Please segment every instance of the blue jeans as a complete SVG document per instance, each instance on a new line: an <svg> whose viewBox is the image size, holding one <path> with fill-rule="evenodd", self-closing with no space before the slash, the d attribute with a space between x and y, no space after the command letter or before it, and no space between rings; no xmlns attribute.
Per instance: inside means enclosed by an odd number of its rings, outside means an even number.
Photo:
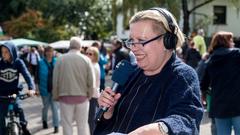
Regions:
<svg viewBox="0 0 240 135"><path fill-rule="evenodd" d="M53 100L52 95L53 94L49 94L46 96L42 96L41 95L43 104L42 115L42 121L46 121L47 123L48 113L49 106L51 106L53 122L53 126L55 127L59 127L60 120L60 116L59 105L56 101Z"/></svg>
<svg viewBox="0 0 240 135"><path fill-rule="evenodd" d="M231 135L232 127L233 127L235 135L240 135L240 116L236 116L238 117L224 118L225 119L221 118L222 119L218 118L215 118L215 120L217 131L217 135Z"/></svg>

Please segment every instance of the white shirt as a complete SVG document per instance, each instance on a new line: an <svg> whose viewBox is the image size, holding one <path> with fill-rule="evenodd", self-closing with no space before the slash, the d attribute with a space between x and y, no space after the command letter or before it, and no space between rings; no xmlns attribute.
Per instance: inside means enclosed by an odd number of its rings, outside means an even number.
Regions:
<svg viewBox="0 0 240 135"><path fill-rule="evenodd" d="M37 65L39 60L40 60L40 57L38 52L36 51L34 52L32 52L28 53L27 60L29 62L33 65ZM31 61L30 59L31 57Z"/></svg>

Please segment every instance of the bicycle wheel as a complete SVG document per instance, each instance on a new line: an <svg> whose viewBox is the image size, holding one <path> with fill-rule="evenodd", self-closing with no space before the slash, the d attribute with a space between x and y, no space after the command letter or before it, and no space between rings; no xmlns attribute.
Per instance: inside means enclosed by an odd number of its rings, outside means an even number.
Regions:
<svg viewBox="0 0 240 135"><path fill-rule="evenodd" d="M20 132L19 127L17 123L8 123L7 128L7 135L21 135Z"/></svg>

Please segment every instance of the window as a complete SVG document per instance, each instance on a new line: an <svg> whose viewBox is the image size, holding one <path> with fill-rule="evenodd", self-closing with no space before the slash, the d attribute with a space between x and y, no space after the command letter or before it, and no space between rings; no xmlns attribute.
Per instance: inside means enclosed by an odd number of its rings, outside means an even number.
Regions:
<svg viewBox="0 0 240 135"><path fill-rule="evenodd" d="M214 6L213 11L214 9L214 17L213 24L226 24L226 6Z"/></svg>

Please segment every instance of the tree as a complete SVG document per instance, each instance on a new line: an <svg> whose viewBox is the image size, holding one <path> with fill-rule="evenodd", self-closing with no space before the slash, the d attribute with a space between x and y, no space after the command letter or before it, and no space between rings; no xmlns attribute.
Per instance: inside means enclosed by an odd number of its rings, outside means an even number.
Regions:
<svg viewBox="0 0 240 135"><path fill-rule="evenodd" d="M39 1L33 0L20 0L14 1L4 0L1 2L0 9L2 9L0 13L0 24L6 21L15 22L10 18L17 18L27 11L26 9L30 9L37 12L41 12L41 18L47 22L44 27L38 29L30 30L23 27L23 30L19 30L18 35L16 35L11 32L14 36L19 36L21 35L33 37L37 37L39 36L38 32L42 33L42 31L48 32L44 30L52 31L48 33L55 33L56 28L59 28L59 31L65 31L72 34L72 35L87 34L86 37L94 38L96 39L100 37L101 38L107 37L112 32L111 9L111 1L107 0L89 0L85 1L81 0L43 0ZM27 30L29 34L24 33L20 33L20 31L25 31ZM58 37L57 36L45 37L47 38ZM66 36L59 36L61 39ZM44 39L47 41L52 39ZM18 22L22 25L23 22ZM18 25L17 23L13 25ZM7 27L3 29L8 29ZM20 29L20 27L17 28Z"/></svg>
<svg viewBox="0 0 240 135"><path fill-rule="evenodd" d="M129 24L127 23L131 15L132 16L134 13L134 8L135 9L139 10L148 9L151 7L156 7L156 5L159 5L159 7L164 7L171 11L178 21L180 18L180 12L182 9L183 13L183 22L184 20L183 33L186 33L184 34L188 35L190 29L189 28L189 17L193 11L194 12L197 9L215 0L204 0L203 2L189 10L188 7L188 0L182 0L180 3L179 0L147 0L149 1L143 0L130 0L132 1L125 0L121 0L124 2L119 6L123 7L121 12L123 13L124 19L124 25L125 27ZM237 0L232 0L235 1L239 1ZM133 12L129 12L132 11L133 11Z"/></svg>
<svg viewBox="0 0 240 135"><path fill-rule="evenodd" d="M123 14L123 20L124 28L127 28L128 26L128 22L131 16L137 11L144 10L154 7L163 7L168 9L174 14L177 19L179 19L180 15L180 5L178 0L121 0L120 2L117 0L113 0L112 3L112 12L113 26L115 31L116 29L116 23L117 14Z"/></svg>
<svg viewBox="0 0 240 135"><path fill-rule="evenodd" d="M197 5L191 9L189 11L188 6L188 1L186 0L182 0L182 4L183 18L184 23L182 24L184 24L183 27L183 33L187 35L188 35L189 31L190 31L189 24L189 17L191 13L192 13L197 9L215 0L206 0L203 2Z"/></svg>
<svg viewBox="0 0 240 135"><path fill-rule="evenodd" d="M44 0L40 1L30 0L29 7L31 7L35 9L44 12L43 17L50 20L55 23L52 25L58 26L65 25L67 29L74 27L74 28L78 28L78 29L75 34L87 34L86 37L91 37L91 35L98 35L94 37L96 38L100 37L102 38L106 37L112 29L110 12L111 10L111 5L110 1L106 0L90 0L86 1L74 0Z"/></svg>
<svg viewBox="0 0 240 135"><path fill-rule="evenodd" d="M32 10L28 10L27 12L22 14L21 16L17 18L13 17L10 21L7 21L3 23L4 30L10 35L13 37L26 37L33 29L34 28L40 28L44 26L46 22L43 20L40 13Z"/></svg>
<svg viewBox="0 0 240 135"><path fill-rule="evenodd" d="M21 15L22 13L26 11L26 4L25 0L16 0L18 1L12 0L1 0L0 9L1 13L0 11L0 24L7 20L10 20L12 16L13 17L17 17Z"/></svg>
<svg viewBox="0 0 240 135"><path fill-rule="evenodd" d="M4 28L7 33L14 38L18 38L22 37L39 40L47 42L51 42L61 39L71 38L69 37L73 34L72 31L66 31L64 27L62 26L54 26L52 22L44 19L43 20L41 12L32 10L26 10L28 11L24 13L20 16L16 18L13 17L10 21L7 21L3 23Z"/></svg>

